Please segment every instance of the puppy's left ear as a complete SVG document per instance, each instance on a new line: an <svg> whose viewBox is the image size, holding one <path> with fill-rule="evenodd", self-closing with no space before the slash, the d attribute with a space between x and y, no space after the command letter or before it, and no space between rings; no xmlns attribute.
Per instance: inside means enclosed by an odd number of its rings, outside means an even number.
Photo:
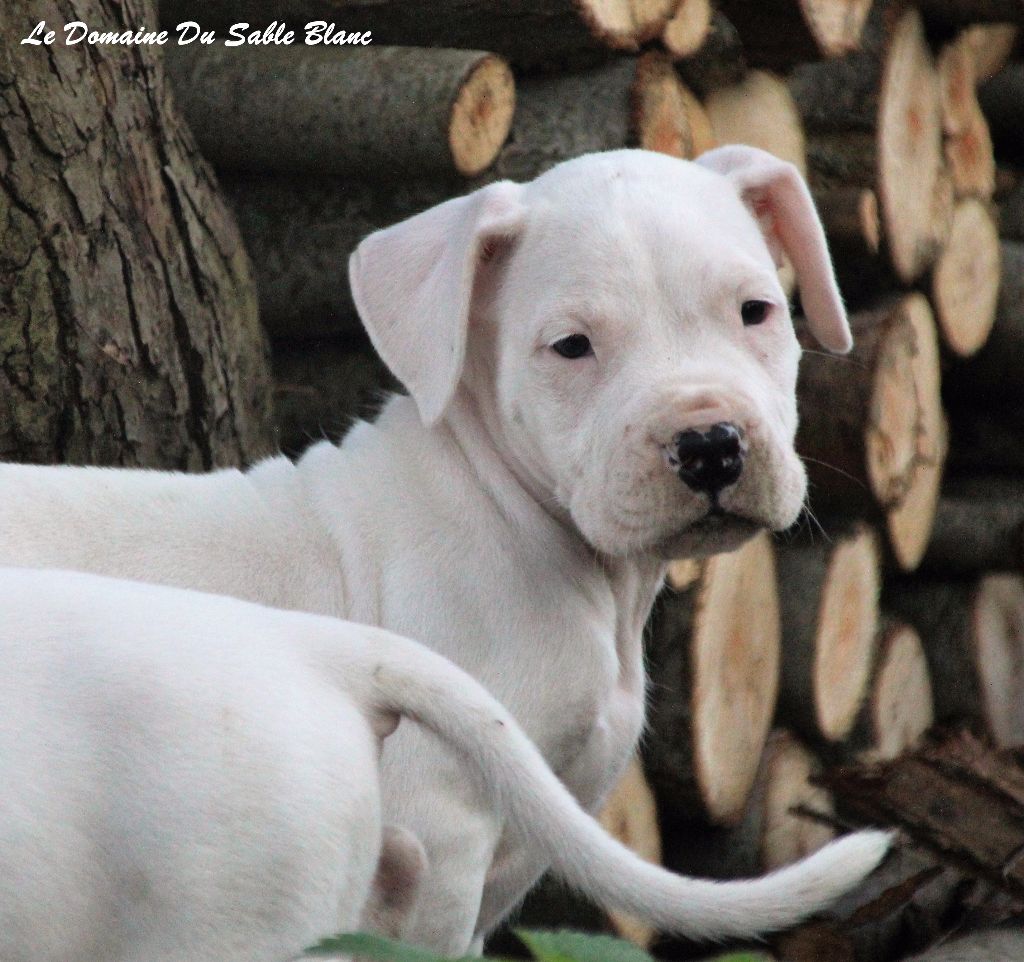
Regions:
<svg viewBox="0 0 1024 962"><path fill-rule="evenodd" d="M463 368L473 289L480 265L502 241L516 236L523 222L522 186L503 180L472 193L443 203L396 225L371 234L362 241L349 259L349 282L357 310L378 354L410 393L426 426L436 423L449 405Z"/></svg>
<svg viewBox="0 0 1024 962"><path fill-rule="evenodd" d="M701 155L695 162L729 178L758 221L774 256L780 250L785 252L795 268L803 307L812 333L823 346L834 352L845 353L852 347L852 338L846 313L836 281L823 229L807 185L795 166L757 148L735 145L716 149Z"/></svg>

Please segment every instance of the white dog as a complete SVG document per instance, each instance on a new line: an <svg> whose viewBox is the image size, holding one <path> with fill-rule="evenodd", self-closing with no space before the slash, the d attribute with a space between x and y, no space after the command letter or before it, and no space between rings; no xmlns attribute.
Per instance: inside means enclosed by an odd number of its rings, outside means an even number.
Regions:
<svg viewBox="0 0 1024 962"><path fill-rule="evenodd" d="M357 425L340 446L318 443L295 465L282 458L205 476L93 469L4 466L0 471L0 563L75 568L222 593L282 607L337 615L420 639L476 677L507 706L581 804L593 812L616 781L637 743L645 716L642 631L668 558L730 550L759 528L784 529L798 517L805 491L805 472L793 449L798 345L775 267L783 252L794 263L810 328L827 349L846 350L851 336L809 190L793 167L753 148L728 147L689 163L642 151L617 151L568 161L526 185L498 182L369 236L351 257L350 282L360 313L378 352L412 394L390 400L375 423ZM419 836L430 861L419 911L404 935L436 949L459 954L501 920L548 865L517 825L488 803L450 754L410 727L388 741L382 761L386 818ZM709 906L708 931L720 915Z"/></svg>
<svg viewBox="0 0 1024 962"><path fill-rule="evenodd" d="M4 962L274 962L291 958L321 937L358 927L365 914L382 837L377 749L404 714L444 739L464 759L463 777L475 783L565 879L606 905L641 914L668 931L746 933L795 919L853 884L887 845L881 832L848 838L806 864L759 881L724 886L677 877L640 861L581 810L510 715L470 677L424 647L384 631L314 615L280 611L218 596L69 572L0 568L0 659L4 667L0 689L0 954Z"/></svg>

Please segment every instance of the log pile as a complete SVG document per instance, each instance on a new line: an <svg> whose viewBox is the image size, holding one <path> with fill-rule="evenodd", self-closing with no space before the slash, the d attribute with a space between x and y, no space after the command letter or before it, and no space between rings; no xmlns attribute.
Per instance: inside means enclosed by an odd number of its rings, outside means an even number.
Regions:
<svg viewBox="0 0 1024 962"><path fill-rule="evenodd" d="M587 152L635 145L689 159L720 143L752 143L805 171L825 224L856 336L853 354L839 358L806 348L800 376L798 446L812 481L807 520L775 542L762 536L732 555L673 564L650 626L650 723L640 758L607 805L605 823L627 843L679 870L725 878L758 873L792 861L848 826L850 783L827 776L835 764L881 764L913 749L934 723L966 723L1002 747L1024 742L1024 95L1018 32L1024 25L1024 4L1016 0L530 0L417 3L319 0L164 0L164 25L194 18L211 27L322 19L373 33L374 44L356 49L315 46L167 49L180 104L234 205L257 280L263 323L271 339L282 446L295 455L312 439L342 434L353 417L371 415L379 391L395 389L362 335L344 274L347 256L364 234L495 179L528 180L560 161ZM786 958L887 959L925 949L968 919L990 922L965 895L988 884L978 863L950 865L908 849L821 930L788 947ZM525 923L594 925L649 944L656 933L543 888L526 906Z"/></svg>

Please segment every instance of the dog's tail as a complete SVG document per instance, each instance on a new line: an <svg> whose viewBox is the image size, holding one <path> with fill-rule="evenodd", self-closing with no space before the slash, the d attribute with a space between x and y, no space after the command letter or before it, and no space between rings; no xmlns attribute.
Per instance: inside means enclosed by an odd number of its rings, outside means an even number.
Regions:
<svg viewBox="0 0 1024 962"><path fill-rule="evenodd" d="M368 708L405 715L439 736L467 760L469 777L477 777L485 794L550 861L557 875L600 905L646 919L661 930L701 938L748 937L789 926L824 908L868 874L881 861L891 842L887 832L863 831L841 838L798 863L754 880L717 882L676 875L644 861L612 837L572 797L510 714L472 678L442 657L419 644L384 631L375 632L367 645L345 646L353 671L345 671L344 687L355 692L352 683L357 678L369 679Z"/></svg>

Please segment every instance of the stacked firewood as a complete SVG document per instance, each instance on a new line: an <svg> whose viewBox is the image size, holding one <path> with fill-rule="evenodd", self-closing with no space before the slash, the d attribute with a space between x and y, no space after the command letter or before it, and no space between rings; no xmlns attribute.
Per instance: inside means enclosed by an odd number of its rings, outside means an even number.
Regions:
<svg viewBox="0 0 1024 962"><path fill-rule="evenodd" d="M1024 65L1017 57L1024 0L651 0L493 0L425 5L389 0L163 0L165 26L193 18L208 28L331 20L348 31L373 29L373 45L354 48L317 45L168 48L168 64L180 104L232 201L255 269L263 321L272 341L282 448L291 453L371 412L381 390L395 388L365 341L346 285L346 258L364 234L497 178L530 179L563 159L596 150L636 145L690 159L718 143L754 143L794 163L806 174L825 223L855 332L855 351L841 359L808 349L801 368L799 448L812 480L809 512L796 530L777 540L762 535L734 554L673 564L649 629L650 723L642 754L606 807L603 818L629 844L680 871L720 877L759 874L819 847L852 817L842 789L857 780L823 778L836 765L880 764L915 747L933 724L967 725L996 747L1024 743ZM903 850L889 879L907 898L878 898L868 937L833 926L831 955L880 961L920 949L963 915L965 867L929 901L946 864L927 847ZM549 923L603 922L593 913L566 918L551 907L572 904L549 892L531 910ZM646 943L654 934L618 917L603 923ZM936 924L907 925L908 910Z"/></svg>

